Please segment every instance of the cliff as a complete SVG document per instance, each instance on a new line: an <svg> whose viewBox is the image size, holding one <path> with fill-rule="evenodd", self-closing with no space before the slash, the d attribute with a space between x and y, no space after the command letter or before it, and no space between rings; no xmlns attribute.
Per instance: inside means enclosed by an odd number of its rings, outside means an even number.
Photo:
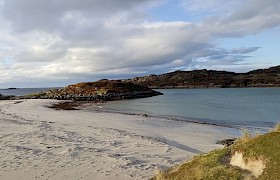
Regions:
<svg viewBox="0 0 280 180"><path fill-rule="evenodd" d="M169 73L158 75L153 75L138 77L122 81L126 82L130 82L141 85L147 86L151 88L219 88L242 87L280 87L280 66L276 66L268 69L260 69L252 71L245 73L239 73L223 71L208 70L204 69L203 70L183 71L177 71Z"/></svg>

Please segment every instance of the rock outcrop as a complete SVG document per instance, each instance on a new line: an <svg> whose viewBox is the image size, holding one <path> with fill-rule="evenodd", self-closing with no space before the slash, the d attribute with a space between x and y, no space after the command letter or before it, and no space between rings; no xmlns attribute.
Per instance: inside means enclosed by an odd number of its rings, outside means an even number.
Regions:
<svg viewBox="0 0 280 180"><path fill-rule="evenodd" d="M43 92L37 94L33 94L27 95L21 98L44 99L52 99L64 100L87 101L107 101L125 99L141 98L154 96L163 94L153 90L147 87L141 85L137 85L129 82L124 82L116 80L101 80L96 82L89 82L79 83L74 85L70 85L64 88L60 89L54 89Z"/></svg>

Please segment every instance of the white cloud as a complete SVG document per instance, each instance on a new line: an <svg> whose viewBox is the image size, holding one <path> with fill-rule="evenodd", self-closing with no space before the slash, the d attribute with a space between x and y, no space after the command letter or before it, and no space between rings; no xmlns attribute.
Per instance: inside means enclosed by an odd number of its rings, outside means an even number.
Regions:
<svg viewBox="0 0 280 180"><path fill-rule="evenodd" d="M89 0L80 1L76 0L51 0L47 1L39 0L3 0L0 9L1 14L0 19L0 62L1 82L18 81L25 79L33 79L37 81L44 79L53 79L88 78L113 75L114 76L148 74L192 67L201 66L201 61L209 67L219 68L225 65L236 65L245 64L244 60L251 57L250 53L257 51L259 47L242 47L232 50L224 49L215 44L215 40L226 37L241 37L278 27L280 23L279 2L275 0L264 1L260 0L236 1L227 4L225 0L211 0L206 2L201 0L181 1L187 10L207 15L202 22L194 23L181 21L169 22L156 22L145 20L147 13L144 9L161 2L160 0L149 0L139 1L123 0L119 1L109 0L105 1ZM215 15L226 12L222 18Z"/></svg>
<svg viewBox="0 0 280 180"><path fill-rule="evenodd" d="M62 22L66 19L70 17L71 20L71 15L88 17L89 19L93 18L104 18L112 16L119 13L124 13L131 10L136 9L142 6L152 3L156 2L156 0L139 0L135 1L127 0L117 0L119 1L111 0L102 1L98 0L85 0L81 1L73 0L50 0L46 1L42 0L28 0L24 1L20 0L4 0L4 6L2 11L4 16L9 20L10 20L15 30L20 31L25 31L37 29L42 29L52 31L59 27Z"/></svg>

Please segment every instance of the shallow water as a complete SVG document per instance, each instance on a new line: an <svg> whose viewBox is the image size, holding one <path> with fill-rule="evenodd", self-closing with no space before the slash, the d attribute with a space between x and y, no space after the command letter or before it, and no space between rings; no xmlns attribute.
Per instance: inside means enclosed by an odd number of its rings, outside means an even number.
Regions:
<svg viewBox="0 0 280 180"><path fill-rule="evenodd" d="M164 93L165 95L148 98L118 101L108 102L102 105L103 109L133 113L147 114L159 116L169 116L187 119L202 122L233 126L260 127L273 127L276 122L280 122L280 88L235 88L231 89L175 89L157 90Z"/></svg>

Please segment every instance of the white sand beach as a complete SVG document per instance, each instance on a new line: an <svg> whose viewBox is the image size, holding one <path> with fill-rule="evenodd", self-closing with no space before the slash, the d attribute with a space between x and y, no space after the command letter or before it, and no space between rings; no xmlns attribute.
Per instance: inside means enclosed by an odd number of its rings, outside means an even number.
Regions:
<svg viewBox="0 0 280 180"><path fill-rule="evenodd" d="M45 106L59 101L54 100L19 100L15 101L0 101L0 180L30 180L34 179L47 180L77 180L114 179L118 180L133 179L150 179L154 174L156 169L163 169L185 161L200 153L207 152L222 146L216 144L216 141L236 136L238 130L222 127L167 120L155 117L148 117L133 115L126 115L117 113L95 112L89 112L84 110L74 111L56 110L48 108Z"/></svg>

